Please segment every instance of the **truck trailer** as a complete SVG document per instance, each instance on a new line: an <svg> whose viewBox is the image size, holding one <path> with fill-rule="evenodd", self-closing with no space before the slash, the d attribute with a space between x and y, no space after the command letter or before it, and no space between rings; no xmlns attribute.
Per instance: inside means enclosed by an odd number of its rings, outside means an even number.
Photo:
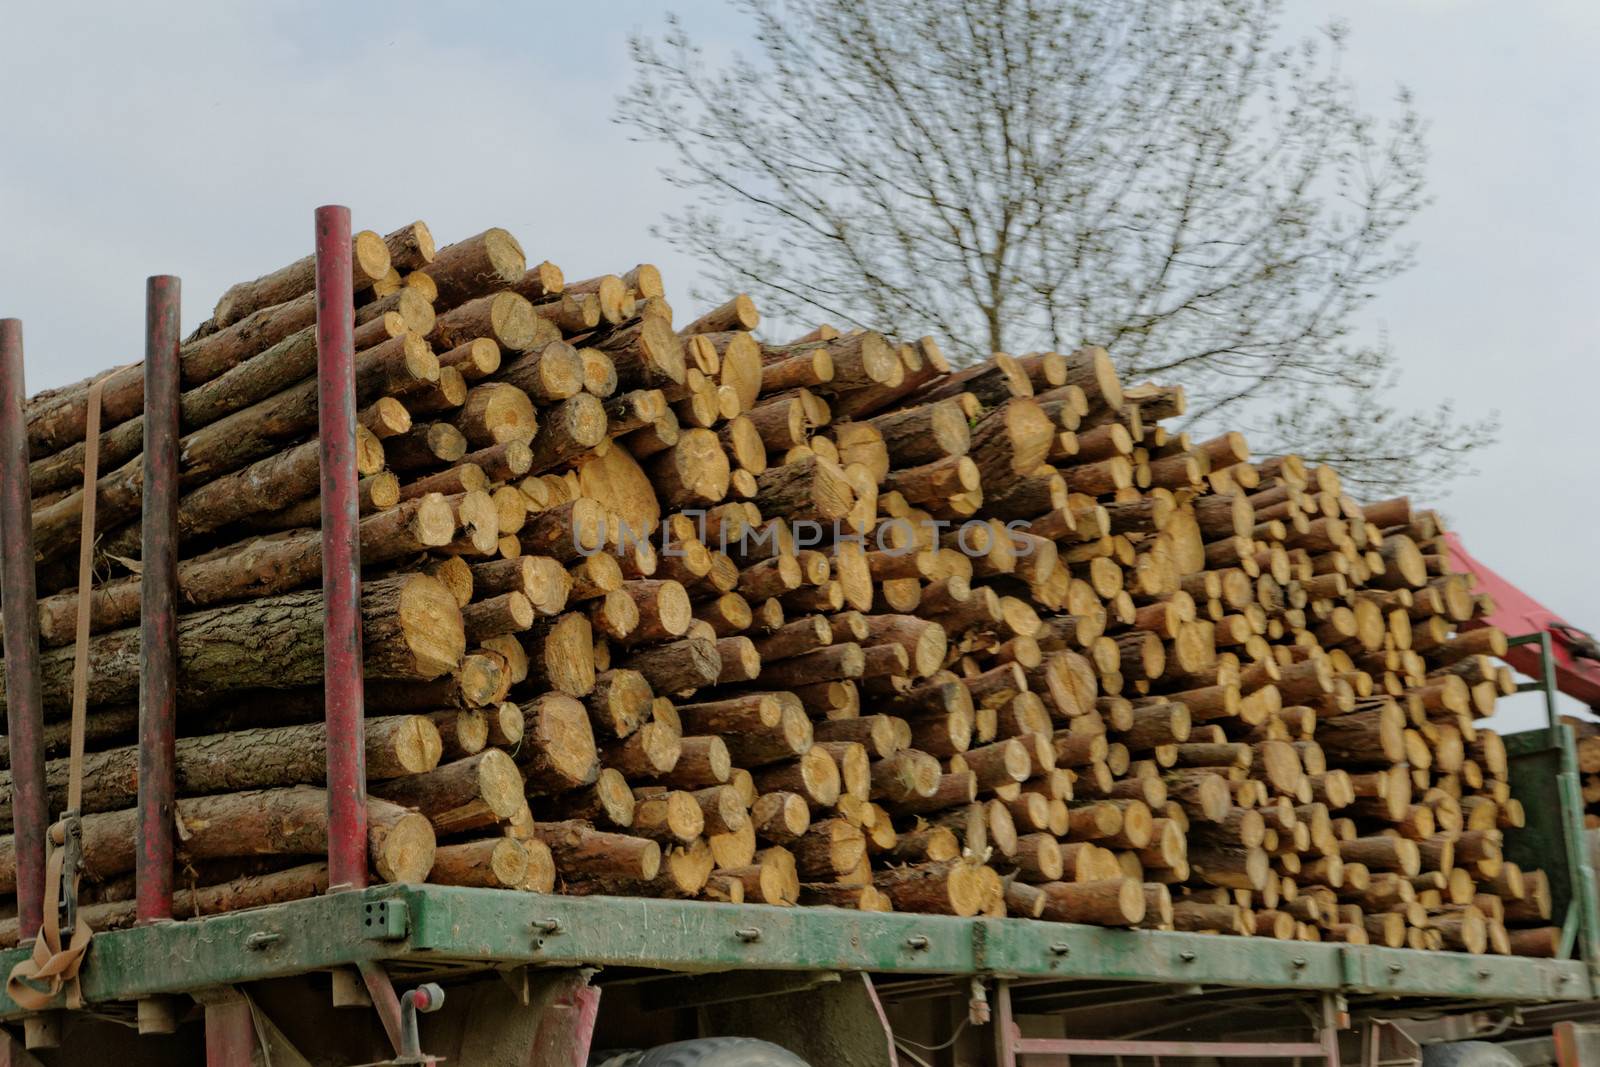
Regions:
<svg viewBox="0 0 1600 1067"><path fill-rule="evenodd" d="M1410 1067L1600 1066L1600 922L1572 733L1556 716L1550 634L1515 639L1537 657L1548 725L1505 738L1507 810L1519 810L1502 859L1542 878L1551 899L1538 950L1525 955L1380 945L1341 922L1337 940L1138 927L1140 922L1050 921L1019 915L1042 891L996 878L998 904L960 914L760 903L738 900L619 894L575 877L568 893L405 880L370 885L362 724L361 565L358 530L374 486L358 477L358 376L352 315L361 278L345 208L320 209L316 260L261 279L286 307L315 275L315 386L320 434L310 440L320 478L319 716L326 722L327 892L265 905L186 916L173 900L191 874L175 860L188 836L173 781L178 683L178 351L175 279L153 279L144 397L143 557L134 582L139 596L138 839L132 843L137 921L89 932L77 894L86 852L81 800L86 669L75 671L66 812L52 820L45 770L34 563L35 516L60 517L29 494L19 328L5 324L0 418L7 701L16 946L1 952L0 1066L97 1064L269 1067L428 1064L642 1067L1022 1067L1244 1062ZM89 404L77 647L87 646L92 612L128 609L89 601L101 385ZM1201 454L1221 472L1243 452L1231 437L1195 450L1175 438L1142 460L1200 492ZM983 411L1029 392L1029 367L1013 361L973 372L949 392ZM917 666L922 637L895 647L878 697L890 704L908 690L896 673L929 677L946 666L942 631L928 667ZM1129 502L1108 482L1100 497L1125 508L1116 520L1137 534L1190 497ZM1312 546L1344 526L1256 522L1246 510L1243 529ZM707 338L750 327L750 311L736 300L683 333ZM1160 687L1149 640L1134 639L1112 657ZM972 792L979 774L963 743L934 770ZM1238 685L1193 690L1193 701L1218 700L1217 720L1237 715ZM1112 392L1101 363L1089 357L1080 395ZM568 336L587 337L574 309L540 304ZM1143 393L1148 416L1181 408L1181 393ZM918 574L884 557L874 580L918 582ZM994 653L1008 678L1028 656L1027 642ZM1246 559L1249 537L1220 537L1219 560ZM839 395L862 410L862 393L896 389L877 377ZM588 448L538 437L533 449L563 456ZM809 348L783 374L819 373ZM977 467L950 459L954 492ZM1044 453L1080 446L1056 434L1043 441ZM852 510L876 492L850 482ZM895 480L905 495L921 491L909 474ZM1117 434L1101 433L1095 446L1118 450ZM753 681L726 668L710 681ZM1322 572L1318 588L1345 589ZM1150 626L1174 626L1176 608ZM1024 531L1020 545L1052 539ZM796 464L824 465L808 450ZM1464 617L1485 614L1469 598ZM1142 888L1165 900L1164 883Z"/></svg>

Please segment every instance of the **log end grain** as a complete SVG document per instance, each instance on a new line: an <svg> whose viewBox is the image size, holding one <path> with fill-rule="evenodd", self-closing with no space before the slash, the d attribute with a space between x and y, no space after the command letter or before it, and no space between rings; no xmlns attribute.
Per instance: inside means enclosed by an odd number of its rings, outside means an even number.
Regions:
<svg viewBox="0 0 1600 1067"><path fill-rule="evenodd" d="M376 872L385 882L411 884L424 882L433 867L436 847L436 834L433 826L426 816L415 812L408 812L392 823L371 853L371 861Z"/></svg>

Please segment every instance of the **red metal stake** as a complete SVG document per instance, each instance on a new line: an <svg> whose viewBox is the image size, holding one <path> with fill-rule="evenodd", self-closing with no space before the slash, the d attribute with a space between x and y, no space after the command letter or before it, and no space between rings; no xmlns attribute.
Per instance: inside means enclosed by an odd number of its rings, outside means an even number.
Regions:
<svg viewBox="0 0 1600 1067"><path fill-rule="evenodd" d="M12 780L19 939L33 940L42 922L45 868L45 838L48 815L42 737L43 716L39 680L38 628L36 611L35 554L31 516L31 487L24 403L25 395L21 320L0 318L0 604L5 642L7 729Z"/></svg>
<svg viewBox="0 0 1600 1067"><path fill-rule="evenodd" d="M207 1067L251 1067L256 1062L254 1054L258 1044L250 1003L240 995L230 999L209 1003L205 1007L205 1043Z"/></svg>
<svg viewBox="0 0 1600 1067"><path fill-rule="evenodd" d="M144 460L141 571L141 672L138 803L140 848L136 860L137 921L141 924L171 919L174 872L174 822L177 657L178 459L180 371L179 356L180 280L173 276L153 276L147 280L146 350L144 368Z"/></svg>
<svg viewBox="0 0 1600 1067"><path fill-rule="evenodd" d="M352 245L349 208L326 205L316 210L316 290L321 466L322 563L325 621L325 700L329 826L329 891L365 887L367 876L367 838L363 722L363 665L360 605L358 479L356 465L352 265Z"/></svg>
<svg viewBox="0 0 1600 1067"><path fill-rule="evenodd" d="M599 987L589 985L587 976L581 971L571 971L560 990L546 1007L540 1019L534 1047L542 1052L545 1063L582 1067L590 1062L589 1055L598 1014L601 991Z"/></svg>

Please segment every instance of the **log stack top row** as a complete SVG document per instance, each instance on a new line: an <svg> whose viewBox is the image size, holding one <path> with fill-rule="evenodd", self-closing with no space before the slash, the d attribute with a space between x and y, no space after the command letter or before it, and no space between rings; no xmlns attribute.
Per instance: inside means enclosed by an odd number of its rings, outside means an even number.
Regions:
<svg viewBox="0 0 1600 1067"><path fill-rule="evenodd" d="M1123 383L1105 349L1005 355L953 370L936 341L821 325L799 337L768 337L744 294L692 318L675 312L652 265L572 281L497 228L442 247L421 223L353 240L372 877L506 888L987 915L1480 952L1555 953L1548 882L1504 857L1523 820L1498 736L1479 723L1514 686L1470 579L1450 572L1437 516L1402 499L1358 503L1331 467L1253 455L1240 433L1198 439L1169 425L1185 413L1182 386ZM184 915L306 897L326 888L313 263L307 259L230 289L182 348L179 797ZM84 914L100 928L132 922L143 375L133 366L103 374L95 587L75 590L88 383L40 393L27 404L52 811L64 803L74 633L81 604L90 612ZM15 887L10 837L0 843L0 892ZM10 817L9 771L0 780L0 817Z"/></svg>

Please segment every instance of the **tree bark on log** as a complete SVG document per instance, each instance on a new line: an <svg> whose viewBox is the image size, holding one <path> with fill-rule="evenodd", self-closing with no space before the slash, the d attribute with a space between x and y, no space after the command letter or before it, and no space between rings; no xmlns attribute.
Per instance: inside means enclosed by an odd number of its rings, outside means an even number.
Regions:
<svg viewBox="0 0 1600 1067"><path fill-rule="evenodd" d="M982 892L976 872L977 867L960 859L943 862L904 867L876 873L872 884L891 899L896 910L972 917L982 909Z"/></svg>
<svg viewBox="0 0 1600 1067"><path fill-rule="evenodd" d="M316 428L317 382L312 378L186 434L180 442L180 484L187 489L201 485L274 453L286 443ZM393 371L399 378L389 377L391 367L377 356L386 346L356 355L358 400L364 402L407 383L438 380L438 360L425 348L405 351ZM96 532L116 526L137 516L142 500L143 463L137 456L123 466L101 475L97 481ZM37 560L47 563L76 549L84 494L79 490L56 502L34 511Z"/></svg>
<svg viewBox="0 0 1600 1067"><path fill-rule="evenodd" d="M509 755L498 749L486 749L476 755L439 766L426 773L374 784L371 793L395 804L421 811L441 834L454 834L484 827L512 817L525 802L522 775Z"/></svg>
<svg viewBox="0 0 1600 1067"><path fill-rule="evenodd" d="M312 291L316 281L316 257L308 256L250 282L239 283L229 288L218 300L211 320L219 327L227 326L258 310L296 298ZM363 229L352 237L352 271L354 288L358 292L365 290L390 272L391 256L384 239L372 231Z"/></svg>
<svg viewBox="0 0 1600 1067"><path fill-rule="evenodd" d="M633 824L636 800L626 778L616 768L606 767L601 770L595 783L591 786L549 799L548 808L563 819L589 822L602 829L625 830Z"/></svg>
<svg viewBox="0 0 1600 1067"><path fill-rule="evenodd" d="M583 822L570 821L539 823L534 827L534 834L550 848L563 879L581 879L588 882L621 886L635 882L647 882L654 879L660 871L662 859L660 844L650 839L596 830Z"/></svg>
<svg viewBox="0 0 1600 1067"><path fill-rule="evenodd" d="M325 789L297 786L178 800L176 814L186 831L179 844L179 858L186 861L273 855L323 855L328 850ZM427 819L402 807L373 798L368 802L369 852L374 870L387 882L421 882L432 865L436 837ZM103 879L132 870L139 841L136 810L88 815L82 821L84 874ZM0 891L14 891L14 852L9 838L0 839Z"/></svg>
<svg viewBox="0 0 1600 1067"><path fill-rule="evenodd" d="M195 694L246 688L288 688L316 683L322 676L323 609L321 591L288 594L180 616L178 631L179 692ZM424 680L438 677L458 665L466 648L459 609L442 584L424 575L406 575L367 584L362 599L366 676L371 679ZM137 628L95 636L89 646L89 694L94 704L126 702L137 696L141 661ZM73 649L48 650L41 657L41 682L46 708L55 713L66 710L70 701Z"/></svg>
<svg viewBox="0 0 1600 1067"><path fill-rule="evenodd" d="M173 893L173 918L185 919L283 903L322 895L328 888L326 863L313 863L258 875L246 875L221 884L196 887L180 886ZM95 932L131 928L137 921L137 902L130 899L82 905L78 913ZM17 919L0 920L0 947L15 947L18 935Z"/></svg>
<svg viewBox="0 0 1600 1067"><path fill-rule="evenodd" d="M565 694L547 693L534 702L523 705L525 731L517 758L527 777L526 790L529 795L546 795L565 792L594 783L599 773L596 745L587 709L581 702Z"/></svg>
<svg viewBox="0 0 1600 1067"><path fill-rule="evenodd" d="M526 878L529 867L529 851L519 842L507 836L439 846L436 850L434 864L428 879L435 884L497 888L518 888Z"/></svg>
<svg viewBox="0 0 1600 1067"><path fill-rule="evenodd" d="M526 266L526 257L520 245L510 233L500 228L491 229L438 250L425 271L438 288L437 304L449 307L497 289L510 288L522 280Z"/></svg>
<svg viewBox="0 0 1600 1067"><path fill-rule="evenodd" d="M326 781L325 727L318 723L179 738L176 744L176 792L180 796L222 793L305 784L317 784ZM396 716L365 719L365 755L368 778L378 780L423 773L437 765L443 748L439 733L429 720L420 716ZM84 758L82 808L84 812L113 811L134 805L138 797L138 747L124 747L86 753ZM65 808L69 760L56 759L46 765L46 784L54 807ZM0 773L0 819L10 820L12 778L9 770Z"/></svg>
<svg viewBox="0 0 1600 1067"><path fill-rule="evenodd" d="M269 597L318 582L321 572L321 537L317 530L278 537L264 537L178 563L178 583L181 600L187 608L205 608L227 601ZM380 563L448 544L454 536L455 515L441 496L433 493L363 519L360 528L362 561ZM132 575L98 584L90 595L91 633L122 627L139 618L141 578ZM41 599L39 607L40 637L45 645L63 645L74 639L78 598L76 590Z"/></svg>
<svg viewBox="0 0 1600 1067"><path fill-rule="evenodd" d="M655 692L668 694L694 690L713 684L721 673L721 659L715 642L704 638L691 637L686 639L635 651L629 658L629 667L642 674Z"/></svg>

